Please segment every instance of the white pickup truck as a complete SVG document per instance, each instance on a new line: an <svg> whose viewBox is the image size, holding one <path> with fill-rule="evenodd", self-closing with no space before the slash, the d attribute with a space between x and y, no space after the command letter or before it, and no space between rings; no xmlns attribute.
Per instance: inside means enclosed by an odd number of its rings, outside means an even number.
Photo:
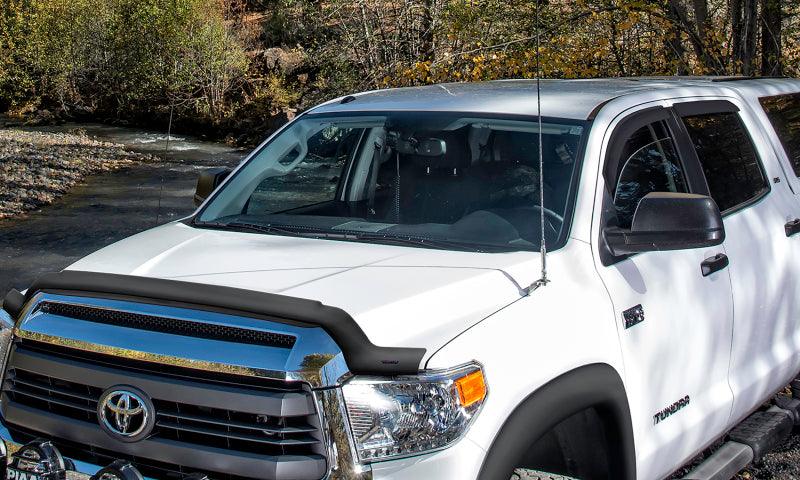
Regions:
<svg viewBox="0 0 800 480"><path fill-rule="evenodd" d="M235 171L213 170L200 176L195 215L120 241L5 298L0 333L4 376L0 401L0 434L8 479L169 479L374 480L553 478L557 476L585 479L664 479L704 450L714 447L685 479L726 479L773 447L800 421L800 402L787 393L766 406L800 371L800 81L787 79L655 78L542 82L539 108L535 81L520 80L375 91L337 99L307 111L259 146Z"/></svg>

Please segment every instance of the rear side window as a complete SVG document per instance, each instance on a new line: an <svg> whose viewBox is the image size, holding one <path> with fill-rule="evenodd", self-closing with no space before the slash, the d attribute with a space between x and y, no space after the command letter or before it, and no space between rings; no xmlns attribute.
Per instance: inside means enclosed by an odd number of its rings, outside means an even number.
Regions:
<svg viewBox="0 0 800 480"><path fill-rule="evenodd" d="M635 131L626 142L621 159L620 170L614 193L614 203L619 227L630 228L635 210L640 200L650 192L663 192L684 193L688 192L686 182L673 139L665 122L659 121L645 126Z"/></svg>
<svg viewBox="0 0 800 480"><path fill-rule="evenodd" d="M800 176L800 93L785 95L763 98L760 101L782 144L796 175Z"/></svg>
<svg viewBox="0 0 800 480"><path fill-rule="evenodd" d="M684 121L704 171L711 195L723 212L728 211L751 201L761 196L769 190L769 185L755 152L754 146L737 113L728 112L684 117Z"/></svg>

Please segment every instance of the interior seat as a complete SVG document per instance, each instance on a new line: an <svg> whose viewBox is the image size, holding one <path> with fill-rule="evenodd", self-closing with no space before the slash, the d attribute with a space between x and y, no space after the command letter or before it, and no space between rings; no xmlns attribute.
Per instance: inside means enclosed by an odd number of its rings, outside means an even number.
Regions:
<svg viewBox="0 0 800 480"><path fill-rule="evenodd" d="M470 174L471 157L467 143L466 132L462 130L450 133L444 139L446 145L445 154L435 157L416 155L407 155L401 160L400 185L399 189L401 219L399 223L437 223L452 224L476 208L481 190L479 180Z"/></svg>

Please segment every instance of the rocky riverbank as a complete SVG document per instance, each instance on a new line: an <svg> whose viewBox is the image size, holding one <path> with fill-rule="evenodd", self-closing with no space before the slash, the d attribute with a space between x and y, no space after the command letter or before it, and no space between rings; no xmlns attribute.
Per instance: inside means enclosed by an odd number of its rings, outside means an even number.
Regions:
<svg viewBox="0 0 800 480"><path fill-rule="evenodd" d="M120 169L138 162L148 162L154 160L155 156L127 151L123 145L95 140L79 130L68 133L52 133L34 132L16 129L0 129L0 219L13 217L28 211L35 210L51 203L89 175Z"/></svg>

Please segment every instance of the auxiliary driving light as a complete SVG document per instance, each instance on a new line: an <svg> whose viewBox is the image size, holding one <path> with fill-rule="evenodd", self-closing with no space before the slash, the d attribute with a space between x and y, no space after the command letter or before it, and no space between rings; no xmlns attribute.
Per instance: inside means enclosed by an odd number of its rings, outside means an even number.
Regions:
<svg viewBox="0 0 800 480"><path fill-rule="evenodd" d="M11 480L65 480L67 465L63 457L55 446L49 440L37 439L22 447L11 457L11 461L8 465L6 479Z"/></svg>
<svg viewBox="0 0 800 480"><path fill-rule="evenodd" d="M4 440L0 439L0 479L6 479L7 457L7 448L6 444Z"/></svg>
<svg viewBox="0 0 800 480"><path fill-rule="evenodd" d="M91 477L90 480L143 480L142 474L130 463L124 460L118 459L113 462L109 465L100 470Z"/></svg>

